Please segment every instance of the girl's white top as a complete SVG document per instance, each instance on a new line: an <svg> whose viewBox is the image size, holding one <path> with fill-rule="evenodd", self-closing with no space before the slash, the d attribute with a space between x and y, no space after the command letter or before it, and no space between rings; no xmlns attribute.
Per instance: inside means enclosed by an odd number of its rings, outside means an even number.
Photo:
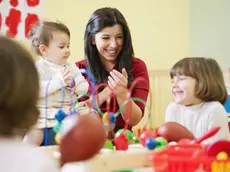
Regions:
<svg viewBox="0 0 230 172"><path fill-rule="evenodd" d="M202 143L208 143L213 142L217 140L223 139L230 140L229 130L228 125L228 116L226 111L225 110L223 105L216 101L211 101L213 102L203 102L203 103L191 106L186 106L174 103L169 104L166 110L166 116L165 120L166 122L170 121L174 121L184 126L193 133L193 135L197 138L201 137L202 136L208 131L214 127L218 126L222 127L221 128L216 135L209 139L208 139Z"/></svg>

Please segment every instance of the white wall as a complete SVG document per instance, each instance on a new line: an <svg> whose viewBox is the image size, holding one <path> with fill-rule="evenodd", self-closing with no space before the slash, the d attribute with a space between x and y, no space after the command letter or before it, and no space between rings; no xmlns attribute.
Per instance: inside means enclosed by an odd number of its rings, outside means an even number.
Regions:
<svg viewBox="0 0 230 172"><path fill-rule="evenodd" d="M207 56L215 58L219 62L222 67L230 67L230 0L190 0L190 36L191 56Z"/></svg>

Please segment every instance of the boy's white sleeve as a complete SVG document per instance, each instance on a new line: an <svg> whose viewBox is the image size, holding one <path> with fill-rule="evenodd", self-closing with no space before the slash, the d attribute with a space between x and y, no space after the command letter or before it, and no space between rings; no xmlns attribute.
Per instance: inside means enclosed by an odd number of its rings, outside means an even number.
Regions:
<svg viewBox="0 0 230 172"><path fill-rule="evenodd" d="M176 112L176 107L175 103L170 103L167 107L165 113L165 122L167 122L172 121L177 122L176 117L175 115L179 112Z"/></svg>
<svg viewBox="0 0 230 172"><path fill-rule="evenodd" d="M38 69L38 71L40 79L40 97L45 97L45 96L50 94L62 88L63 87L67 86L66 85L64 82L64 80L61 74L62 73L59 73L54 76L49 80L46 80L45 77L45 73L42 69Z"/></svg>
<svg viewBox="0 0 230 172"><path fill-rule="evenodd" d="M74 64L73 63L72 68L74 77L75 85L76 89L75 87L75 93L79 95L84 94L88 92L89 84L82 74L81 73L78 67Z"/></svg>

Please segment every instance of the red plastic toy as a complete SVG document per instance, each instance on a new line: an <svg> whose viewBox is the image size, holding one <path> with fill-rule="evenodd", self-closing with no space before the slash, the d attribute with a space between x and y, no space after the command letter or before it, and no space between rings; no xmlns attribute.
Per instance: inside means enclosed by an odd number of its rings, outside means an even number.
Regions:
<svg viewBox="0 0 230 172"><path fill-rule="evenodd" d="M209 145L205 145L199 144L203 141L213 136L219 131L220 127L215 127L204 135L204 136L198 139L195 139L191 141L187 140L187 142L185 141L178 142L178 144L169 146L161 150L153 152L149 158L152 162L155 170L155 172L217 172L215 171L221 172L225 172L230 171L230 159L227 158L230 156L230 142L222 140L215 142ZM219 153L223 153L227 154L226 159L217 159Z"/></svg>

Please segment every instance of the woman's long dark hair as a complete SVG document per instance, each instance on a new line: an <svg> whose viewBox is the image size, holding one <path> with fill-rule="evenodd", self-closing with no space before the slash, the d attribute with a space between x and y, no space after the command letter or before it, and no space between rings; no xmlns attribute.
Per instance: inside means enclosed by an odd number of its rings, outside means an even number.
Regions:
<svg viewBox="0 0 230 172"><path fill-rule="evenodd" d="M105 8L101 8L95 11L92 15L87 24L85 32L84 41L84 45L85 57L87 61L88 69L94 76L96 80L96 83L103 83L107 82L109 73L101 62L98 51L95 44L94 46L92 43L93 38L94 39L95 35L103 29L107 27L111 27L115 25L116 24L118 24L122 26L124 38L124 42L123 47L116 60L117 60L118 71L120 71L121 73L122 68L125 68L128 74L128 86L131 86L130 85L133 80L132 68L131 67L132 63L132 59L134 55L134 53L131 36L127 23L124 17L118 9L112 8L107 7Z"/></svg>

